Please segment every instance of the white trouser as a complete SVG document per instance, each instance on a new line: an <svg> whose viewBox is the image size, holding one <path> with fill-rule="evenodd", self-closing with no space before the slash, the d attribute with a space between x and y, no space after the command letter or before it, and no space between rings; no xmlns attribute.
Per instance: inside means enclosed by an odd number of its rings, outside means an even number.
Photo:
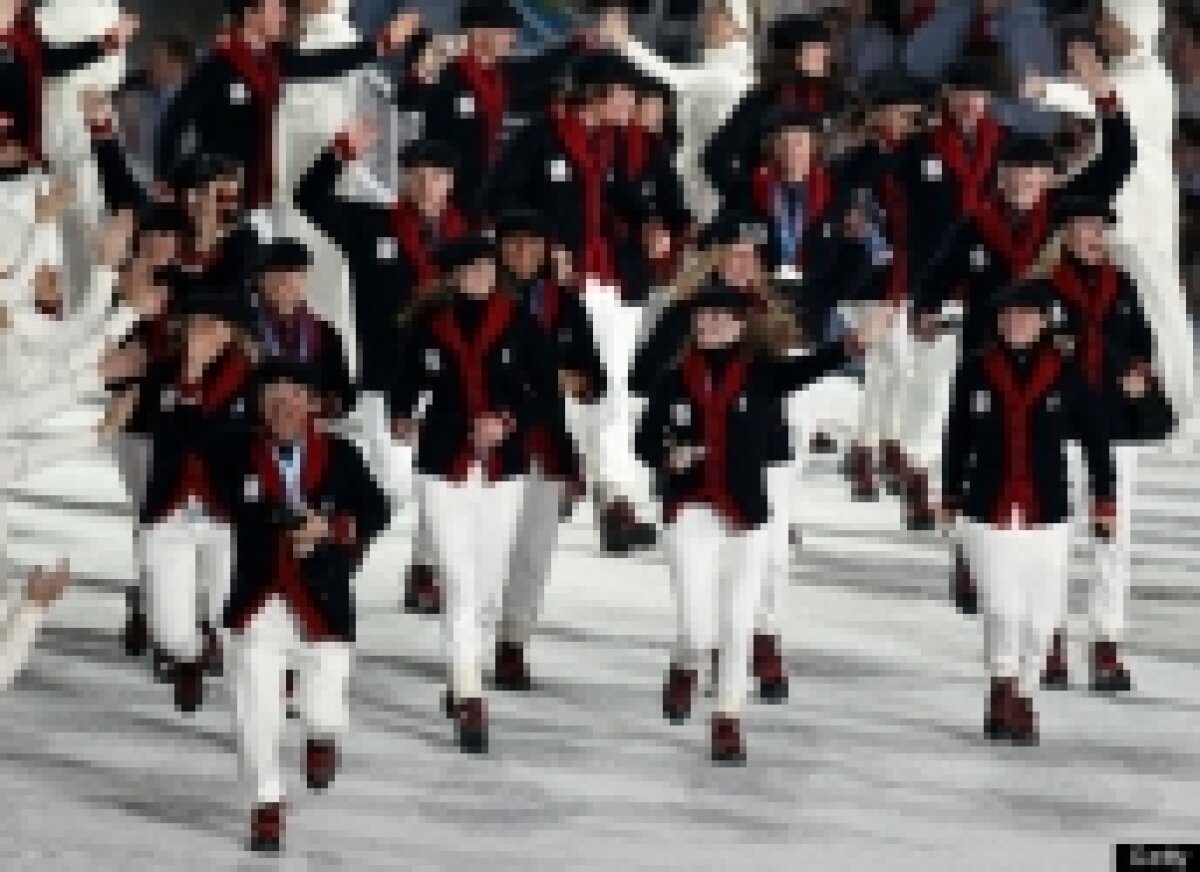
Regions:
<svg viewBox="0 0 1200 872"><path fill-rule="evenodd" d="M309 738L326 740L338 738L348 727L347 685L351 666L351 645L336 641L308 642L289 607L274 597L251 619L247 629L232 636L232 689L242 777L253 802L260 804L280 802L284 795L280 754L287 705L284 692L285 670L294 669L296 674L295 699Z"/></svg>
<svg viewBox="0 0 1200 872"><path fill-rule="evenodd" d="M778 630L777 610L781 587L786 585L790 576L791 558L790 529L792 500L796 481L794 466L788 462L768 466L765 475L767 496L770 504L771 517L765 526L768 554L767 552L761 599L755 619L754 630L766 634L776 634Z"/></svg>
<svg viewBox="0 0 1200 872"><path fill-rule="evenodd" d="M1094 566L1089 589L1089 623L1092 640L1121 642L1125 630L1127 606L1130 590L1132 550L1132 527L1131 510L1134 493L1139 445L1115 444L1113 450L1116 472L1116 513L1114 534L1111 541L1094 541ZM1081 449L1076 443L1069 447L1068 456L1077 535L1090 536L1091 498Z"/></svg>
<svg viewBox="0 0 1200 872"><path fill-rule="evenodd" d="M1070 525L1062 523L1030 528L1003 528L966 520L961 526L962 539L967 558L978 587L984 620L985 654L990 676L998 678L1017 678L1023 694L1034 695L1040 687L1040 675L1052 634L1062 618L1067 577Z"/></svg>
<svg viewBox="0 0 1200 872"><path fill-rule="evenodd" d="M536 626L558 536L561 508L565 495L565 482L547 478L535 464L526 482L507 575L503 588L500 636L504 641L526 645Z"/></svg>
<svg viewBox="0 0 1200 872"><path fill-rule="evenodd" d="M113 443L113 455L119 473L134 507L140 507L145 498L149 478L151 458L151 438L145 434L125 432L118 435Z"/></svg>
<svg viewBox="0 0 1200 872"><path fill-rule="evenodd" d="M434 546L429 517L423 506L426 477L414 472L414 493L418 509L415 529L413 535L410 565L423 566L433 568L438 565L438 556Z"/></svg>
<svg viewBox="0 0 1200 872"><path fill-rule="evenodd" d="M584 286L583 298L607 374L608 390L604 400L585 410L589 421L583 447L588 477L595 487L601 502L623 497L639 509L639 513L649 514L650 503L648 474L637 461L633 448L633 434L637 411L628 387L629 375L638 338L642 311L639 306L627 304L622 298L618 289L589 281Z"/></svg>
<svg viewBox="0 0 1200 872"><path fill-rule="evenodd" d="M489 483L475 464L464 482L453 482L432 476L425 479L422 500L442 576L445 606L444 625L450 665L449 674L450 685L460 698L478 697L482 694L483 614L499 591L506 576L523 495L524 479L520 477Z"/></svg>
<svg viewBox="0 0 1200 872"><path fill-rule="evenodd" d="M364 459L377 483L397 504L413 498L415 485L414 476L415 449L413 445L397 442L393 439L391 418L385 396L381 392L365 391L360 394L356 410L359 421L364 447Z"/></svg>
<svg viewBox="0 0 1200 872"><path fill-rule="evenodd" d="M906 397L913 361L907 314L900 309L885 338L866 352L864 359L864 382L857 440L860 445L873 448L882 442L898 439L898 427L906 405Z"/></svg>
<svg viewBox="0 0 1200 872"><path fill-rule="evenodd" d="M200 514L191 515L181 508L165 520L146 527L142 534L143 550L148 572L148 609L154 637L166 653L177 660L188 662L197 660L201 653L201 642L197 627L201 620L209 621L215 629L220 627L222 614L230 591L232 566L232 537L229 525Z"/></svg>
<svg viewBox="0 0 1200 872"><path fill-rule="evenodd" d="M718 682L717 711L733 715L742 709L749 690L748 662L755 616L760 603L769 550L767 525L744 531L734 530L727 522L706 506L684 506L666 530L664 540L667 552L677 612L678 636L673 661L678 666L699 669L707 662L708 652L715 648L720 652Z"/></svg>
<svg viewBox="0 0 1200 872"><path fill-rule="evenodd" d="M931 488L940 486L939 464L941 456L945 426L948 418L953 377L958 365L959 339L957 332L948 331L928 342L913 338L911 344L911 378L907 381L903 413L899 426L898 439L906 455L917 468L928 473Z"/></svg>

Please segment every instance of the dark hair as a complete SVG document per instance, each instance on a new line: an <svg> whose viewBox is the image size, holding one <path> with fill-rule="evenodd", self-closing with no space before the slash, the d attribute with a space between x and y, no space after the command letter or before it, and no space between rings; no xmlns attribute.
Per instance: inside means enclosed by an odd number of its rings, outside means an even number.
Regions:
<svg viewBox="0 0 1200 872"><path fill-rule="evenodd" d="M171 34L155 38L154 43L155 47L160 48L171 60L186 66L193 63L195 56L195 47L192 41L178 34Z"/></svg>

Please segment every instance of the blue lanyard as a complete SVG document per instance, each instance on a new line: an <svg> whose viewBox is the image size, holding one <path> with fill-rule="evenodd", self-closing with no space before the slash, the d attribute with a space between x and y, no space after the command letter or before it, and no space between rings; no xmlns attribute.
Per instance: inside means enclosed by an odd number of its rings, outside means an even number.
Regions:
<svg viewBox="0 0 1200 872"><path fill-rule="evenodd" d="M779 239L781 264L792 266L799 266L798 258L804 230L804 204L802 198L797 198L794 212L788 209L788 199L785 187L779 186L776 191L774 208L776 229Z"/></svg>
<svg viewBox="0 0 1200 872"><path fill-rule="evenodd" d="M281 358L287 356L293 349L283 349L281 335L277 328L275 319L264 313L263 318L263 334L269 358ZM295 318L296 323L296 331L299 335L299 345L298 352L295 358L300 361L308 361L310 353L309 342L309 332L306 324Z"/></svg>
<svg viewBox="0 0 1200 872"><path fill-rule="evenodd" d="M304 500L302 491L301 476L303 464L303 447L297 444L293 446L290 452L278 448L275 453L288 503L293 509L302 510L304 506Z"/></svg>

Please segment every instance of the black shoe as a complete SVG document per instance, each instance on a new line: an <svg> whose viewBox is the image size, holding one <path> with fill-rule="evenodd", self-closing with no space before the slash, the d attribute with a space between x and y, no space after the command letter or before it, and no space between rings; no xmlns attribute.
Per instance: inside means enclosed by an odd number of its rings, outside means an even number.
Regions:
<svg viewBox="0 0 1200 872"><path fill-rule="evenodd" d="M174 667L174 699L176 707L180 712L187 714L194 713L203 703L203 670L200 661L190 661L188 662L177 662Z"/></svg>
<svg viewBox="0 0 1200 872"><path fill-rule="evenodd" d="M1037 724L1037 714L1029 697L1019 696L1016 702L1014 723L1012 724L1010 740L1015 745L1029 747L1038 745L1040 740Z"/></svg>
<svg viewBox="0 0 1200 872"><path fill-rule="evenodd" d="M174 679L174 663L171 657L160 649L155 647L152 652L152 670L154 678L158 683L168 684L172 683Z"/></svg>
<svg viewBox="0 0 1200 872"><path fill-rule="evenodd" d="M740 765L745 763L746 755L738 719L718 715L713 717L711 729L711 758L714 763L726 765Z"/></svg>
<svg viewBox="0 0 1200 872"><path fill-rule="evenodd" d="M306 742L306 771L307 783L310 790L321 791L327 789L334 779L337 771L338 751L336 743L331 740L310 739Z"/></svg>
<svg viewBox="0 0 1200 872"><path fill-rule="evenodd" d="M960 549L955 548L955 564L953 569L951 586L952 598L957 609L961 613L968 616L978 614L978 590L965 557Z"/></svg>
<svg viewBox="0 0 1200 872"><path fill-rule="evenodd" d="M1108 642L1095 642L1092 647L1092 666L1090 686L1093 692L1109 694L1128 692L1133 688L1130 673L1121 661L1116 643Z"/></svg>
<svg viewBox="0 0 1200 872"><path fill-rule="evenodd" d="M669 668L663 691L663 708L664 718L674 724L682 724L690 717L698 681L697 670L683 669L673 665Z"/></svg>
<svg viewBox="0 0 1200 872"><path fill-rule="evenodd" d="M224 667L223 652L219 636L215 629L210 626L206 625L202 628L204 640L204 646L202 656L202 661L205 674L209 676L218 678L224 676Z"/></svg>
<svg viewBox="0 0 1200 872"><path fill-rule="evenodd" d="M1065 638L1063 631L1056 631L1052 638L1051 648L1047 655L1040 678L1041 688L1049 690L1065 690L1070 688L1069 669L1066 653Z"/></svg>
<svg viewBox="0 0 1200 872"><path fill-rule="evenodd" d="M532 687L531 678L525 658L523 646L514 643L500 642L497 646L495 656L493 677L495 686L501 690L519 692L529 691Z"/></svg>
<svg viewBox="0 0 1200 872"><path fill-rule="evenodd" d="M254 807L252 812L249 845L250 850L257 853L278 853L282 846L283 818L283 808L282 803L272 803Z"/></svg>
<svg viewBox="0 0 1200 872"><path fill-rule="evenodd" d="M442 592L434 569L428 566L415 564L409 568L405 583L405 610L410 613L428 616L441 615L443 608Z"/></svg>
<svg viewBox="0 0 1200 872"><path fill-rule="evenodd" d="M464 700L459 704L456 719L456 733L458 746L463 753L476 754L485 754L488 750L488 727L485 707L482 699L473 698Z"/></svg>
<svg viewBox="0 0 1200 872"><path fill-rule="evenodd" d="M441 702L442 704L442 710L444 717L450 720L456 720L458 713L459 705L455 695L451 689L447 688L443 693Z"/></svg>
<svg viewBox="0 0 1200 872"><path fill-rule="evenodd" d="M1010 679L993 679L985 712L984 725L985 737L994 742L1010 742L1013 737L1013 727L1016 717L1016 710L1018 703L1015 682Z"/></svg>

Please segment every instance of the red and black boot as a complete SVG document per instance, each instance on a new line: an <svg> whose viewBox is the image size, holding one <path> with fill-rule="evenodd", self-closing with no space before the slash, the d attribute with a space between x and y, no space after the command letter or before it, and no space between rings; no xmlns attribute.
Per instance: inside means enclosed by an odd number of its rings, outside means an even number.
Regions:
<svg viewBox="0 0 1200 872"><path fill-rule="evenodd" d="M336 776L338 765L338 750L335 740L308 738L306 745L306 769L307 783L310 790L317 791L323 791L328 788Z"/></svg>
<svg viewBox="0 0 1200 872"><path fill-rule="evenodd" d="M424 615L440 615L443 607L442 593L433 567L422 564L413 564L408 571L405 583L405 610L410 613Z"/></svg>
<svg viewBox="0 0 1200 872"><path fill-rule="evenodd" d="M998 742L1012 741L1013 737L1019 699L1016 680L1008 678L992 678L989 697L984 722L986 738Z"/></svg>
<svg viewBox="0 0 1200 872"><path fill-rule="evenodd" d="M657 541L657 531L654 525L644 523L639 520L633 507L628 501L619 499L608 504L603 510L600 523L601 548L606 553L614 555L624 555L634 550L654 547Z"/></svg>
<svg viewBox="0 0 1200 872"><path fill-rule="evenodd" d="M203 703L203 666L201 661L178 661L173 665L174 700L176 708L181 712L187 714L194 713Z"/></svg>
<svg viewBox="0 0 1200 872"><path fill-rule="evenodd" d="M698 681L697 671L693 669L684 669L671 664L663 689L663 711L665 719L675 724L681 724L690 717Z"/></svg>
<svg viewBox="0 0 1200 872"><path fill-rule="evenodd" d="M452 688L447 687L443 693L441 702L443 715L449 720L456 720L458 712L458 700Z"/></svg>
<svg viewBox="0 0 1200 872"><path fill-rule="evenodd" d="M789 692L788 679L780 649L778 636L772 634L755 633L752 643L752 672L758 683L758 694L761 701L774 703L786 700Z"/></svg>
<svg viewBox="0 0 1200 872"><path fill-rule="evenodd" d="M1094 693L1121 693L1130 691L1132 687L1131 677L1127 669L1121 661L1117 644L1109 641L1098 641L1093 643L1091 654L1091 688Z"/></svg>
<svg viewBox="0 0 1200 872"><path fill-rule="evenodd" d="M914 471L908 479L905 495L906 501L906 521L909 531L928 531L934 529L936 522L936 516L930 499L928 474L922 471Z"/></svg>
<svg viewBox="0 0 1200 872"><path fill-rule="evenodd" d="M533 685L525 658L523 646L517 643L501 641L497 643L494 665L494 682L497 689L520 692L529 691Z"/></svg>
<svg viewBox="0 0 1200 872"><path fill-rule="evenodd" d="M1043 689L1062 690L1069 689L1069 668L1067 655L1065 631L1061 629L1054 632L1051 643L1041 675L1040 682Z"/></svg>
<svg viewBox="0 0 1200 872"><path fill-rule="evenodd" d="M850 481L852 498L857 501L876 501L879 497L878 482L875 473L873 453L869 448L859 445L852 445L847 456L847 471Z"/></svg>
<svg viewBox="0 0 1200 872"><path fill-rule="evenodd" d="M249 846L250 850L259 853L278 853L282 847L284 816L284 807L282 803L269 803L256 806L252 809Z"/></svg>
<svg viewBox="0 0 1200 872"><path fill-rule="evenodd" d="M1013 721L1011 727L1010 741L1015 745L1026 746L1036 746L1039 742L1039 732L1037 722L1037 715L1032 700L1025 696L1018 696L1015 704Z"/></svg>
<svg viewBox="0 0 1200 872"><path fill-rule="evenodd" d="M978 591L968 563L961 547L956 546L954 550L954 566L952 571L951 590L953 602L958 611L965 615L976 615L978 611Z"/></svg>
<svg viewBox="0 0 1200 872"><path fill-rule="evenodd" d="M884 440L880 446L881 477L886 491L890 494L896 496L903 496L912 473L909 463L899 443L893 440Z"/></svg>
<svg viewBox="0 0 1200 872"><path fill-rule="evenodd" d="M149 623L142 603L141 590L136 587L127 590L126 595L127 608L126 619L122 635L123 646L126 654L130 657L139 658L145 655L149 648Z"/></svg>
<svg viewBox="0 0 1200 872"><path fill-rule="evenodd" d="M739 719L718 714L713 716L711 727L711 758L714 763L729 765L739 765L745 762L746 756Z"/></svg>
<svg viewBox="0 0 1200 872"><path fill-rule="evenodd" d="M462 752L472 754L483 754L488 752L488 730L486 709L482 698L469 698L459 701L455 719L457 743Z"/></svg>

